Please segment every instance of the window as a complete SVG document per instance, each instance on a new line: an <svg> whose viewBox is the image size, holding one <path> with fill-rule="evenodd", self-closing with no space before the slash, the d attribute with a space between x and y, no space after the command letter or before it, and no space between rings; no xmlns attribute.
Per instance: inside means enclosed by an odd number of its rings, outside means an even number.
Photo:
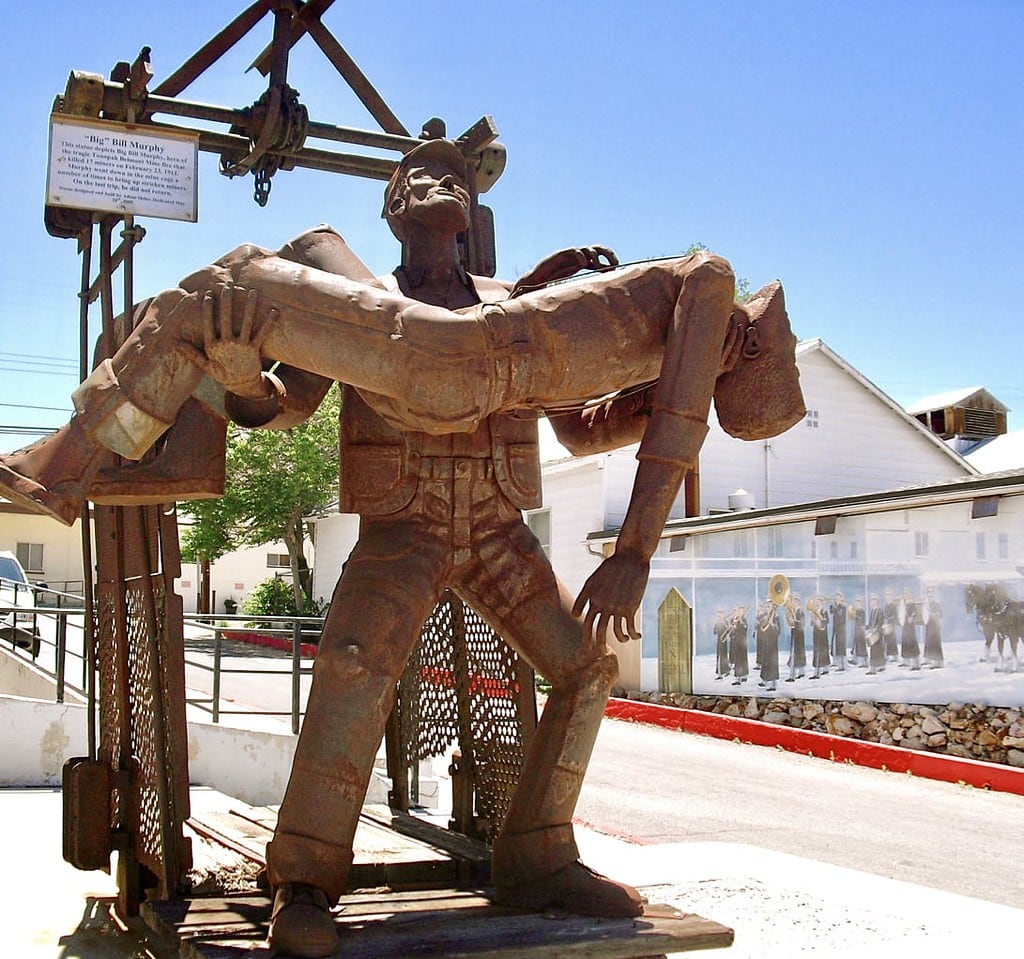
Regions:
<svg viewBox="0 0 1024 959"><path fill-rule="evenodd" d="M915 539L914 552L915 557L925 557L929 555L929 540L927 532L919 531L914 534Z"/></svg>
<svg viewBox="0 0 1024 959"><path fill-rule="evenodd" d="M856 560L858 557L858 540L851 540L849 544L849 558L852 560Z"/></svg>
<svg viewBox="0 0 1024 959"><path fill-rule="evenodd" d="M815 429L819 428L819 412L816 410L812 410L808 409L806 413L805 420L806 423L809 428Z"/></svg>
<svg viewBox="0 0 1024 959"><path fill-rule="evenodd" d="M268 568L290 568L290 559L288 553L268 553L266 564Z"/></svg>
<svg viewBox="0 0 1024 959"><path fill-rule="evenodd" d="M684 535L680 536L674 536L669 538L669 551L670 553L674 552L685 551L687 537Z"/></svg>
<svg viewBox="0 0 1024 959"><path fill-rule="evenodd" d="M29 572L42 573L44 569L43 562L43 544L35 543L23 543L19 542L16 546L16 554L19 561L24 569Z"/></svg>
<svg viewBox="0 0 1024 959"><path fill-rule="evenodd" d="M780 558L783 554L783 540L782 529L779 527L769 527L763 531L765 554L771 558Z"/></svg>
<svg viewBox="0 0 1024 959"><path fill-rule="evenodd" d="M550 509L543 509L527 513L526 520L528 526L538 540L546 556L550 559L551 541L551 526Z"/></svg>
<svg viewBox="0 0 1024 959"><path fill-rule="evenodd" d="M998 559L1004 561L1010 559L1009 540L1009 534L1004 532L998 534Z"/></svg>
<svg viewBox="0 0 1024 959"><path fill-rule="evenodd" d="M749 556L748 536L746 530L738 530L733 533L733 554L735 558L743 558Z"/></svg>
<svg viewBox="0 0 1024 959"><path fill-rule="evenodd" d="M839 543L834 540L829 543L829 554L831 560L838 560L839 552Z"/></svg>
<svg viewBox="0 0 1024 959"><path fill-rule="evenodd" d="M986 538L984 533L980 532L976 534L976 558L981 561L986 560Z"/></svg>

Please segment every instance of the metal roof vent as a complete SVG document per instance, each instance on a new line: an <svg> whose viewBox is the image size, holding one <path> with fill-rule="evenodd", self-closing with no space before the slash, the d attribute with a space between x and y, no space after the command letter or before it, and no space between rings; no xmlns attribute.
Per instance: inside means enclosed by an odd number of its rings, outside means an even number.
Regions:
<svg viewBox="0 0 1024 959"><path fill-rule="evenodd" d="M754 497L744 489L741 488L728 496L728 506L730 511L743 511L755 509L755 504Z"/></svg>

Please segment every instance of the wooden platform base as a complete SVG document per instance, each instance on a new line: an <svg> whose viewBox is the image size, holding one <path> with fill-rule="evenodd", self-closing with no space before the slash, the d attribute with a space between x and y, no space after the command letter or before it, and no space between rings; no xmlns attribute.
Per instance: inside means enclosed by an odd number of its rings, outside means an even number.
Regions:
<svg viewBox="0 0 1024 959"><path fill-rule="evenodd" d="M638 919L597 919L557 914L528 913L492 905L484 893L490 881L490 850L484 845L406 814L375 806L365 806L354 841L355 862L350 877L353 888L339 903L336 920L342 944L338 955L347 959L484 959L637 959L687 951L728 947L733 941L733 930L714 922L664 906L650 906ZM210 791L189 822L196 874L208 877L188 899L142 903L142 916L150 928L185 959L266 959L270 954L266 944L271 900L256 890L255 876L276 823L276 809L251 806Z"/></svg>
<svg viewBox="0 0 1024 959"><path fill-rule="evenodd" d="M733 931L715 922L655 905L637 919L598 919L558 914L526 913L492 905L479 891L446 889L414 892L362 891L342 897L336 919L342 943L339 955L345 959L394 959L432 957L451 959L558 959L632 959L731 946ZM144 903L142 913L148 925L167 941L179 943L182 959L262 959L270 954L265 942L271 901L262 896L242 895Z"/></svg>

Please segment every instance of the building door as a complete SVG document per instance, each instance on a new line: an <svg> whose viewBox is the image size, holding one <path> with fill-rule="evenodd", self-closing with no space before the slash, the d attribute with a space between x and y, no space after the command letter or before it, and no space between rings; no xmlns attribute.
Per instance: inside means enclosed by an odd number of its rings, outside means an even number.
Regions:
<svg viewBox="0 0 1024 959"><path fill-rule="evenodd" d="M692 610L686 600L676 588L672 586L658 612L658 631L659 691L666 692L692 693L692 657L693 653Z"/></svg>

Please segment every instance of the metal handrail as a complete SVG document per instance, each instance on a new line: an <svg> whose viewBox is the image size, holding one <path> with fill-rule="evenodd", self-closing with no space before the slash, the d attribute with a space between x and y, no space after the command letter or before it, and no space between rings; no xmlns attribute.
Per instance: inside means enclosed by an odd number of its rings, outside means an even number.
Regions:
<svg viewBox="0 0 1024 959"><path fill-rule="evenodd" d="M213 641L213 666L186 656L184 665L213 673L211 697L186 697L186 703L209 713L214 723L219 723L222 715L289 717L293 734L298 734L303 713L301 706L301 677L312 675L312 667L304 662L303 647L307 642L318 642L325 618L316 616L254 616L250 614L211 615L207 614L187 614L184 622L211 630ZM288 710L225 709L222 704L221 690L222 678L227 675L290 676L290 706ZM283 642L274 648L291 654L288 668L276 669L249 669L241 667L227 667L223 665L223 647L225 639L230 640L229 633L242 630L256 632L271 639L280 638Z"/></svg>
<svg viewBox="0 0 1024 959"><path fill-rule="evenodd" d="M288 717L293 733L298 734L303 714L301 699L302 677L311 675L312 667L303 647L319 641L325 618L316 616L276 616L185 614L184 623L208 630L213 644L213 664L189 654L188 647L196 638L186 639L185 666L212 673L212 688L210 697L186 696L186 703L208 713L215 724L228 715ZM84 597L41 586L6 581L11 586L34 593L33 606L18 605L16 591L13 604L0 600L0 613L9 610L32 617L31 626L0 636L0 641L18 657L32 661L35 667L53 678L55 685L55 702L63 703L68 690L84 698L87 694L87 667ZM290 684L290 704L287 710L230 709L224 707L221 697L223 677L232 675L259 675L263 677L288 677ZM264 636L281 639L279 650L290 654L288 664L279 669L254 669L224 665L225 643L231 640L230 632L255 630Z"/></svg>
<svg viewBox="0 0 1024 959"><path fill-rule="evenodd" d="M17 656L31 659L37 668L51 675L55 682L55 702L63 703L68 689L85 698L87 661L86 650L86 634L82 598L41 587L4 581L14 587L14 602L0 601L0 615L13 611L12 626L4 627L1 639ZM68 680L68 658L78 661L81 679L79 684ZM29 606L17 604L18 589L33 593L33 604ZM43 605L40 597L41 593L55 593L57 605ZM18 625L18 617L31 616L31 625L26 628ZM47 623L53 623L52 638L41 626Z"/></svg>

